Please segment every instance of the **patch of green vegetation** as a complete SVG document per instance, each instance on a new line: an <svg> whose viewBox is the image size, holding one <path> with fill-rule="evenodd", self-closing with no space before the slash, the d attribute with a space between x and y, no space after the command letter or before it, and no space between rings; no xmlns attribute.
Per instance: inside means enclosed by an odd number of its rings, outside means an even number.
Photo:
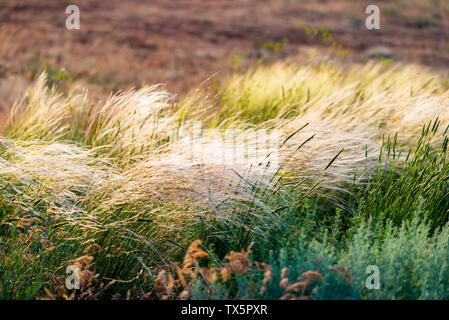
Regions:
<svg viewBox="0 0 449 320"><path fill-rule="evenodd" d="M441 149L430 151L430 146L422 137L412 155L407 155L409 161L399 172L393 162L401 155L393 151L395 144L394 140L386 143L387 154L381 155L377 177L354 197L349 211L333 208L319 199L309 200L292 211L287 211L283 226L266 239L256 239L250 258L252 265L251 269L238 275L231 281L210 283L200 278L196 279L191 288L192 299L305 299L447 299L449 290L449 230L448 219L449 215L448 200L447 137L445 137ZM380 289L369 289L366 285L368 266L378 266L380 274ZM318 272L316 281L307 281L308 272ZM287 270L289 286L283 286L282 276ZM264 274L266 275L269 267L269 281L263 284ZM423 138L431 134L426 126Z"/></svg>
<svg viewBox="0 0 449 320"><path fill-rule="evenodd" d="M410 25L416 28L421 29L425 29L430 27L434 25L436 22L435 20L429 17L415 17L410 23Z"/></svg>
<svg viewBox="0 0 449 320"><path fill-rule="evenodd" d="M46 64L45 64L43 68L43 70L47 75L47 82L50 87L52 87L56 85L60 85L65 82L69 82L73 81L73 78L64 68L60 69L56 69L51 66L52 65Z"/></svg>

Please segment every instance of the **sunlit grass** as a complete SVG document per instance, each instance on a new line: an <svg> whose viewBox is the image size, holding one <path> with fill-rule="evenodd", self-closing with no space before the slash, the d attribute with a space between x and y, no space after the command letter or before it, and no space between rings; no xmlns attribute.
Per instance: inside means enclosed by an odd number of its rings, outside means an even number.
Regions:
<svg viewBox="0 0 449 320"><path fill-rule="evenodd" d="M49 283L51 275L64 275L65 267L78 257L92 254L96 272L101 275L95 292L84 297L106 298L131 290L134 298L151 292L161 265L175 266L194 239L201 239L213 259L210 265L221 265L223 257L232 250L237 251L252 244L255 258L271 262L284 254L275 248L295 244L295 230L301 230L308 241L317 235L328 235L321 248L325 251L340 250L338 262L349 264L353 245L359 253L356 229L369 221L376 229L374 234L380 241L373 244L377 249L385 238L390 245L404 240L408 231L398 232L388 228L399 227L419 215L436 238L448 220L448 200L447 129L449 118L449 86L447 78L416 66L387 65L383 63L344 66L331 61L307 64L291 61L258 67L224 81L213 99L197 91L176 104L170 94L151 87L114 94L104 101L91 101L85 93L61 95L55 87L47 87L44 73L22 101L15 104L0 143L0 222L2 298L34 298L57 286ZM353 298L399 297L390 292L380 296L364 295L354 286L350 291ZM412 297L444 297L438 293L419 293ZM287 265L292 258L304 259L299 248L298 256L281 257ZM243 156L234 161L221 161L236 152ZM374 263L383 260L386 248L378 251ZM85 266L93 287L93 268ZM283 291L270 291L266 294L278 298ZM201 293L200 284L192 284L191 290ZM230 131L233 135L231 140L223 139ZM448 248L438 244L438 250L444 252ZM315 298L328 297L323 293L316 293ZM100 248L91 253L92 244ZM269 257L265 248L272 248Z"/></svg>

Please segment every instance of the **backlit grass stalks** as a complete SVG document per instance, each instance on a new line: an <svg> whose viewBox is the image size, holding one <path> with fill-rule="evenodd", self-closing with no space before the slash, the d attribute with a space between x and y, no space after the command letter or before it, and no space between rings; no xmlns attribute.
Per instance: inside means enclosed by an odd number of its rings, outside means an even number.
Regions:
<svg viewBox="0 0 449 320"><path fill-rule="evenodd" d="M46 74L43 73L21 101L15 103L11 111L10 117L6 127L5 134L12 138L20 140L38 139L42 140L51 141L64 138L68 127L68 112L70 108L71 100L62 96L61 94L57 94L46 86Z"/></svg>
<svg viewBox="0 0 449 320"><path fill-rule="evenodd" d="M384 226L399 226L420 213L431 231L436 233L447 223L448 203L447 127L449 119L448 79L415 66L374 64L341 66L328 62L316 65L283 62L270 66L261 66L242 75L235 75L225 83L216 101L197 92L177 105L170 94L153 87L116 93L104 101L92 103L86 95L58 94L56 88L47 88L44 73L23 100L15 104L0 144L0 228L2 297L34 297L44 286L46 274L61 274L69 262L89 254L94 245L95 271L114 283L98 290L108 297L116 290L122 294L132 289L135 296L156 286L158 267L179 261L193 240L201 239L214 258L211 263L217 265L226 253L251 246L258 257L267 258L266 248L295 243L295 230L304 230L306 236L332 232L323 245L313 242L329 262L349 261L350 253L342 253L337 260L328 245L351 252L351 240L359 223L371 219L379 222L376 236L392 242L405 240L403 235ZM286 288L268 289L268 282L263 279L267 294L277 298L292 292ZM228 270L237 255L249 259L249 249L239 255L234 252L220 271ZM358 286L344 293L356 298L379 297L358 292ZM311 293L308 286L302 293L308 297L327 297L322 291ZM389 249L373 252L381 261ZM200 284L191 283L188 288L201 293ZM298 268L298 276L312 268L307 259L307 268ZM292 252L292 258L304 259L303 253ZM444 297L439 290L433 296ZM26 270L33 270L25 279ZM22 284L19 288L10 279Z"/></svg>
<svg viewBox="0 0 449 320"><path fill-rule="evenodd" d="M379 142L383 134L399 132L399 141L406 143L419 138L421 126L439 116L443 128L449 124L449 83L446 76L432 73L419 66L410 65L404 66L370 62L364 65L339 65L330 61L319 63L303 63L293 62L279 62L271 66L261 66L242 74L237 74L223 82L215 100L217 104L214 123L218 124L229 117L256 122L272 119L281 119L287 117L296 117L299 121L298 126L309 121L312 126L320 126L323 122L332 129L337 128L341 131L366 133Z"/></svg>

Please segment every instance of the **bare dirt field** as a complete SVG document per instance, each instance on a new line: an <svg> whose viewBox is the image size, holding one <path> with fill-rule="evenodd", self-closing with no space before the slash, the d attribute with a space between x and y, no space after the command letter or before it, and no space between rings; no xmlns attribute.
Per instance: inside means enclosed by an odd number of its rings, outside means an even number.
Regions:
<svg viewBox="0 0 449 320"><path fill-rule="evenodd" d="M334 41L350 52L347 59L359 61L370 57L378 50L383 54L396 60L416 62L438 68L446 68L449 64L449 6L442 1L379 1L381 12L381 30L369 30L365 28L365 9L369 2L341 0L334 1L254 0L146 0L108 1L78 0L74 1L2 0L0 4L0 97L3 108L7 108L24 86L37 75L45 64L50 71L63 68L75 79L94 92L102 94L115 90L146 84L164 83L170 91L181 94L196 87L211 76L223 76L231 70L233 63L232 55L245 56L239 63L244 67L262 56L264 44L271 44L288 39L288 44L282 47L282 55L296 55L313 47L325 50L329 44L305 34L300 22L311 28L325 27L332 35ZM78 5L81 12L81 30L67 30L65 26L65 8L70 4Z"/></svg>

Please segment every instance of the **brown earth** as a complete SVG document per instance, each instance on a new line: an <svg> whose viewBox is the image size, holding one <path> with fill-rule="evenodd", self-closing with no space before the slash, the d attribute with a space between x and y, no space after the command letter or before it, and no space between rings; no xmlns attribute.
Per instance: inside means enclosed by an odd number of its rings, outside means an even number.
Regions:
<svg viewBox="0 0 449 320"><path fill-rule="evenodd" d="M291 56L315 48L326 50L329 45L316 37L307 36L299 23L304 22L307 27L314 28L326 27L333 36L333 41L350 51L346 59L361 61L379 51L395 60L421 63L445 71L449 65L449 1L405 1L393 0L375 1L381 10L381 30L369 30L365 28L365 7L374 1L337 0L333 1L265 0L120 0L99 1L95 0L46 1L38 0L0 0L0 103L6 109L26 85L47 64L50 72L63 68L74 78L95 93L101 95L109 91L147 84L164 83L170 91L182 94L196 87L211 76L224 77L233 67L233 54L246 57L239 62L242 68L267 55L277 56ZM65 26L65 8L70 4L77 4L81 11L81 30L67 30ZM288 44L282 46L280 52L267 52L263 44L280 42L288 38Z"/></svg>

